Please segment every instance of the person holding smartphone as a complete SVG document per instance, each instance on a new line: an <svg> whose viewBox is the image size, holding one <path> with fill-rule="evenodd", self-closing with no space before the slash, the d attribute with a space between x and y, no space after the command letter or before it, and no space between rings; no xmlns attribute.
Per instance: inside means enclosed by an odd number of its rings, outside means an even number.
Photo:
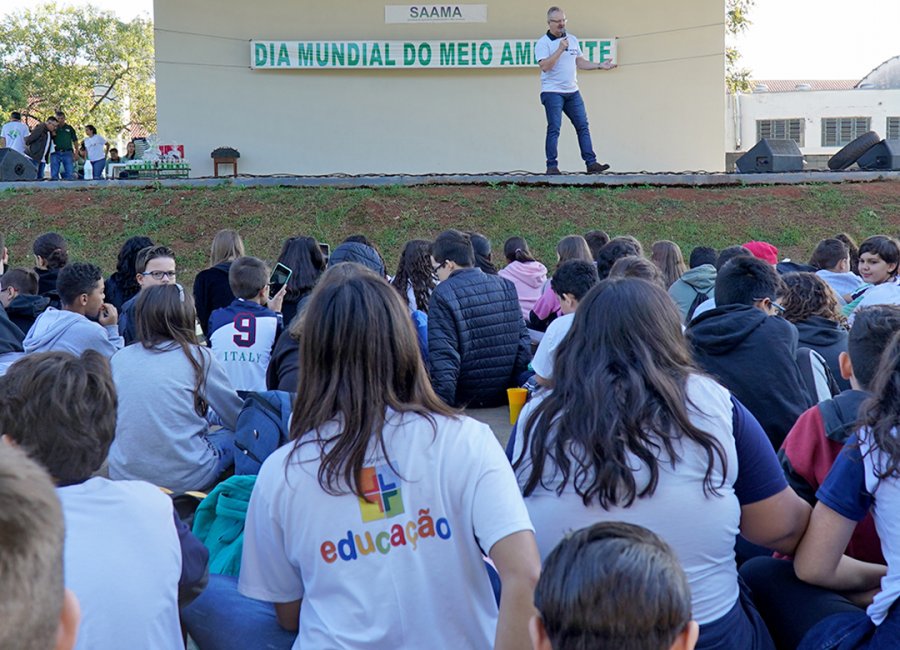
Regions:
<svg viewBox="0 0 900 650"><path fill-rule="evenodd" d="M235 389L241 391L266 391L266 374L274 346L283 328L282 306L292 271L280 263L272 274L264 262L254 257L240 257L232 263L229 272L229 284L236 298L228 307L215 310L210 317L210 330L209 339L214 355L224 368Z"/></svg>

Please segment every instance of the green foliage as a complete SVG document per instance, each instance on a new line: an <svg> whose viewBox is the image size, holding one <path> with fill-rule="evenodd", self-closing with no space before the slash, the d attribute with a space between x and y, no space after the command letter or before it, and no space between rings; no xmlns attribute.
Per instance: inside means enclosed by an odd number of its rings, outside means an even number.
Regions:
<svg viewBox="0 0 900 650"><path fill-rule="evenodd" d="M751 88L750 77L751 73L749 69L737 67L741 56L739 51L733 47L726 47L726 86L729 93L744 92L749 92ZM757 0L726 0L726 32L728 36L735 36L746 31L752 23L747 16Z"/></svg>
<svg viewBox="0 0 900 650"><path fill-rule="evenodd" d="M153 30L150 20L138 18L126 23L110 12L91 7L61 7L51 3L10 13L0 23L0 106L4 111L19 110L26 116L44 119L59 107L66 111L68 120L78 130L90 122L108 139L114 139L131 120L153 132L156 127L154 76Z"/></svg>

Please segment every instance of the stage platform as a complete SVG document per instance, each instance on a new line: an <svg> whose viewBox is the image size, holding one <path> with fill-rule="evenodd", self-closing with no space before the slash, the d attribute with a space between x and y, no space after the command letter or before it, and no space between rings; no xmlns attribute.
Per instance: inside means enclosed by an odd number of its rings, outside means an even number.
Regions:
<svg viewBox="0 0 900 650"><path fill-rule="evenodd" d="M497 174L355 175L340 174L317 176L283 175L215 178L210 177L153 181L141 180L59 181L21 181L0 183L0 191L11 189L67 189L101 187L208 187L226 184L250 187L260 186L329 187L342 188L439 185L513 185L533 186L656 187L713 187L773 185L832 184L855 182L900 181L900 171L867 171L855 170L838 172L826 171L810 171L783 173L740 174L732 173L608 173L597 175L574 173L555 176L526 172L517 172Z"/></svg>

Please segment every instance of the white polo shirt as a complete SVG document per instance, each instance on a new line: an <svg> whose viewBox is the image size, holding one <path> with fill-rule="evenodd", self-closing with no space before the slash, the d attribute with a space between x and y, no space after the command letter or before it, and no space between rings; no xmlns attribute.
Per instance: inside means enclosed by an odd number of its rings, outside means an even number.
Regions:
<svg viewBox="0 0 900 650"><path fill-rule="evenodd" d="M576 72L576 59L583 55L577 38L571 34L567 34L568 48L559 58L554 66L548 71L541 71L541 92L573 93L578 91ZM558 39L552 39L546 34L535 43L535 59L539 62L552 56L557 50L559 46Z"/></svg>

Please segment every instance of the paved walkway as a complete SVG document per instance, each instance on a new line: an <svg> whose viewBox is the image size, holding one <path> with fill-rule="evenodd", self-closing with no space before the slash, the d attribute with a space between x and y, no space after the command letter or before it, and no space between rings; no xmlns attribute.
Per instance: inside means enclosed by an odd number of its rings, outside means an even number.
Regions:
<svg viewBox="0 0 900 650"><path fill-rule="evenodd" d="M245 187L263 186L314 187L324 186L343 188L393 186L510 184L540 186L555 185L572 186L730 186L860 182L889 180L900 181L900 171L874 171L852 170L835 172L814 170L810 171L779 173L751 173L747 174L691 172L679 173L611 173L590 175L583 173L566 173L556 176L527 172L517 172L494 174L431 174L413 175L395 174L302 176L298 175L254 176L243 175L236 178L212 178L208 177L162 180L32 181L0 182L0 191L12 188L40 188L45 189L103 187L142 187L159 185L165 187L201 187L228 184Z"/></svg>
<svg viewBox="0 0 900 650"><path fill-rule="evenodd" d="M513 426L509 423L509 410L508 406L486 409L466 409L465 414L477 420L489 425L503 447L505 448Z"/></svg>

